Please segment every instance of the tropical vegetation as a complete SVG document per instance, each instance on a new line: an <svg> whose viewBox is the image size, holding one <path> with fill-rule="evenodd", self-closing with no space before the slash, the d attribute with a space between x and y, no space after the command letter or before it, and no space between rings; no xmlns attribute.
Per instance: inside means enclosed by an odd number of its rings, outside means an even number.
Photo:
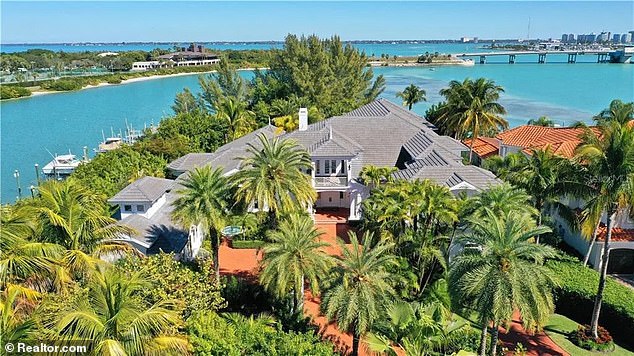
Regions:
<svg viewBox="0 0 634 356"><path fill-rule="evenodd" d="M545 149L485 162L505 182L472 196L460 195L430 180L397 181L393 167L363 166L359 178L370 190L363 202L363 219L330 244L306 211L318 198L310 180L311 156L296 143L266 130L243 154L239 172L229 175L220 167L201 166L178 179L172 218L182 228L204 237L203 247L188 261L169 254L142 256L118 238L134 232L116 223L106 199L140 176L170 176L166 162L189 152L212 152L222 145L271 122L286 132L297 128L299 107L308 109L310 123L351 110L375 98L383 90L382 77L373 78L363 54L333 38L288 36L282 49L271 52L270 69L247 81L225 60L215 73L199 78L200 95L187 89L175 96L173 115L135 144L100 155L81 166L68 180L41 183L34 196L3 207L0 216L0 321L3 340L34 339L91 340L93 353L127 355L170 354L240 355L244 354L325 355L366 350L392 355L434 355L467 352L496 355L501 351L499 335L519 313L527 330L541 332L555 311L588 326L579 330L576 339L595 342L613 337L617 343L627 343L634 324L633 291L607 277L611 233L617 211L630 213L634 184L632 104L616 101L596 117L597 128L588 129L573 159L564 159ZM508 127L499 100L503 88L484 78L451 83L442 93L446 100L431 107L429 119L443 132L459 138L476 138ZM603 241L603 263L599 273L570 258L551 236L561 233L549 227L561 221L572 229L595 230L605 212L608 232ZM259 258L256 275L221 277L223 227L241 226L243 235L232 240L233 246L256 247L244 254ZM349 351L320 337L307 310L318 300L322 316L353 339ZM575 214L561 204L562 197L582 200L581 213ZM402 94L407 107L424 98L420 91L416 95Z"/></svg>
<svg viewBox="0 0 634 356"><path fill-rule="evenodd" d="M411 110L414 104L422 101L426 101L426 91L413 84L408 85L403 91L396 94L397 97L403 99L403 105L408 107L408 110Z"/></svg>

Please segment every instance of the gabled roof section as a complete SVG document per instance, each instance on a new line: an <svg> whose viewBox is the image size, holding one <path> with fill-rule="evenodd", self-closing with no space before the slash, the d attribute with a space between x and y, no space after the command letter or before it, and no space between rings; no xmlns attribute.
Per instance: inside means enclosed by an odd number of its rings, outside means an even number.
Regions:
<svg viewBox="0 0 634 356"><path fill-rule="evenodd" d="M397 162L403 144L423 129L428 130L431 125L421 117L394 104L385 99L378 99L349 113L334 117L308 125L306 131L293 131L284 136L293 139L303 146L313 155L336 155L349 156L352 152L358 161L358 165L395 166ZM317 151L327 143L322 152ZM332 137L329 136L332 129ZM331 139L334 143L328 143Z"/></svg>
<svg viewBox="0 0 634 356"><path fill-rule="evenodd" d="M398 179L406 179L410 180L421 179L429 179L440 185L444 185L452 189L457 189L469 185L480 191L485 190L492 186L500 184L502 182L491 172L476 166L454 165L450 165L441 167L433 166L429 166L414 164L407 168L394 173L394 177Z"/></svg>
<svg viewBox="0 0 634 356"><path fill-rule="evenodd" d="M468 150L462 143L447 136L442 136L429 129L422 129L413 137L404 144L403 147L413 159L421 159L429 154L430 150L434 150L445 157L455 156L452 160L460 159L461 153Z"/></svg>
<svg viewBox="0 0 634 356"><path fill-rule="evenodd" d="M110 203L141 202L153 203L156 201L167 192L171 190L175 182L172 180L160 178L145 176L128 185L108 201Z"/></svg>
<svg viewBox="0 0 634 356"><path fill-rule="evenodd" d="M157 253L161 251L168 253L172 252L176 253L180 253L187 243L188 235L188 231L179 226L172 221L173 203L177 197L176 192L169 192L166 196L166 201L149 219L139 214L132 214L121 220L116 224L131 228L133 232L122 237L122 240L131 239L147 248L147 254Z"/></svg>
<svg viewBox="0 0 634 356"><path fill-rule="evenodd" d="M222 146L212 153L190 153L173 161L168 164L168 169L174 172L187 172L199 167L210 165L214 167L223 167L224 172L226 173L239 167L239 163L237 159L245 155L249 144L258 145L259 141L257 137L262 134L269 138L275 135L277 128L271 125L266 126L254 131Z"/></svg>
<svg viewBox="0 0 634 356"><path fill-rule="evenodd" d="M363 117L367 118L371 117L378 118L390 118L397 117L402 120L412 121L412 122L417 123L422 122L427 128L435 129L435 126L418 115L384 98L379 98L379 99L360 107L348 113L341 115L341 117Z"/></svg>

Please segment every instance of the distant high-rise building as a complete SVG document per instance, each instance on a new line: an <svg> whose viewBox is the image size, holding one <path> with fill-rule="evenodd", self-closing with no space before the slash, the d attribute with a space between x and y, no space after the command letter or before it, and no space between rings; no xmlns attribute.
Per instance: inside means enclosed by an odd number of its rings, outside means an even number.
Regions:
<svg viewBox="0 0 634 356"><path fill-rule="evenodd" d="M568 35L568 42L572 43L573 42L575 41L575 35L571 33L569 34Z"/></svg>
<svg viewBox="0 0 634 356"><path fill-rule="evenodd" d="M585 43L586 41L586 35L582 34L579 34L577 37L577 42L580 43Z"/></svg>
<svg viewBox="0 0 634 356"><path fill-rule="evenodd" d="M628 42L629 43L634 42L634 31L629 31L630 38Z"/></svg>
<svg viewBox="0 0 634 356"><path fill-rule="evenodd" d="M632 37L631 33L626 33L621 35L621 43L631 43L632 41Z"/></svg>
<svg viewBox="0 0 634 356"><path fill-rule="evenodd" d="M620 41L621 35L619 34L614 34L612 37L612 42L617 43L621 42Z"/></svg>
<svg viewBox="0 0 634 356"><path fill-rule="evenodd" d="M563 34L562 33L561 42L566 43L569 41L568 38L568 34Z"/></svg>
<svg viewBox="0 0 634 356"><path fill-rule="evenodd" d="M596 37L596 41L599 42L604 42L608 41L609 37L609 33L607 32L602 32L597 36Z"/></svg>
<svg viewBox="0 0 634 356"><path fill-rule="evenodd" d="M597 35L594 33L590 33L592 34L585 35L585 43L592 43L596 42L597 38Z"/></svg>

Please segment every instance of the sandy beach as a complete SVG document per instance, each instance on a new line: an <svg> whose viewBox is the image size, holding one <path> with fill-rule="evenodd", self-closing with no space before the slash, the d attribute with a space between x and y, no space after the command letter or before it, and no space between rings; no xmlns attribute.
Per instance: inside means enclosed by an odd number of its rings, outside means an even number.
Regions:
<svg viewBox="0 0 634 356"><path fill-rule="evenodd" d="M142 77L127 79L115 84L111 83L100 83L96 85L88 85L78 90L83 90L108 86L114 86L121 85L150 80L161 79L172 77L186 76L195 75L208 74L218 72L215 70L210 71L194 72L161 75L157 75ZM11 99L9 100L17 100L32 97L50 94L61 93L67 93L73 91L52 91L43 90L39 91L33 91L30 96ZM269 68L241 68L237 71L245 71L264 70Z"/></svg>

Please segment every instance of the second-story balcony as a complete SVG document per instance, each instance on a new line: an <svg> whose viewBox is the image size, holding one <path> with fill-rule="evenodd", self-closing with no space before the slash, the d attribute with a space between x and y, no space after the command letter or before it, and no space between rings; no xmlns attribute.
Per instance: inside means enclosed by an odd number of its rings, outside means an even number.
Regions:
<svg viewBox="0 0 634 356"><path fill-rule="evenodd" d="M327 189L344 188L348 187L348 176L316 176L314 178L315 188Z"/></svg>

